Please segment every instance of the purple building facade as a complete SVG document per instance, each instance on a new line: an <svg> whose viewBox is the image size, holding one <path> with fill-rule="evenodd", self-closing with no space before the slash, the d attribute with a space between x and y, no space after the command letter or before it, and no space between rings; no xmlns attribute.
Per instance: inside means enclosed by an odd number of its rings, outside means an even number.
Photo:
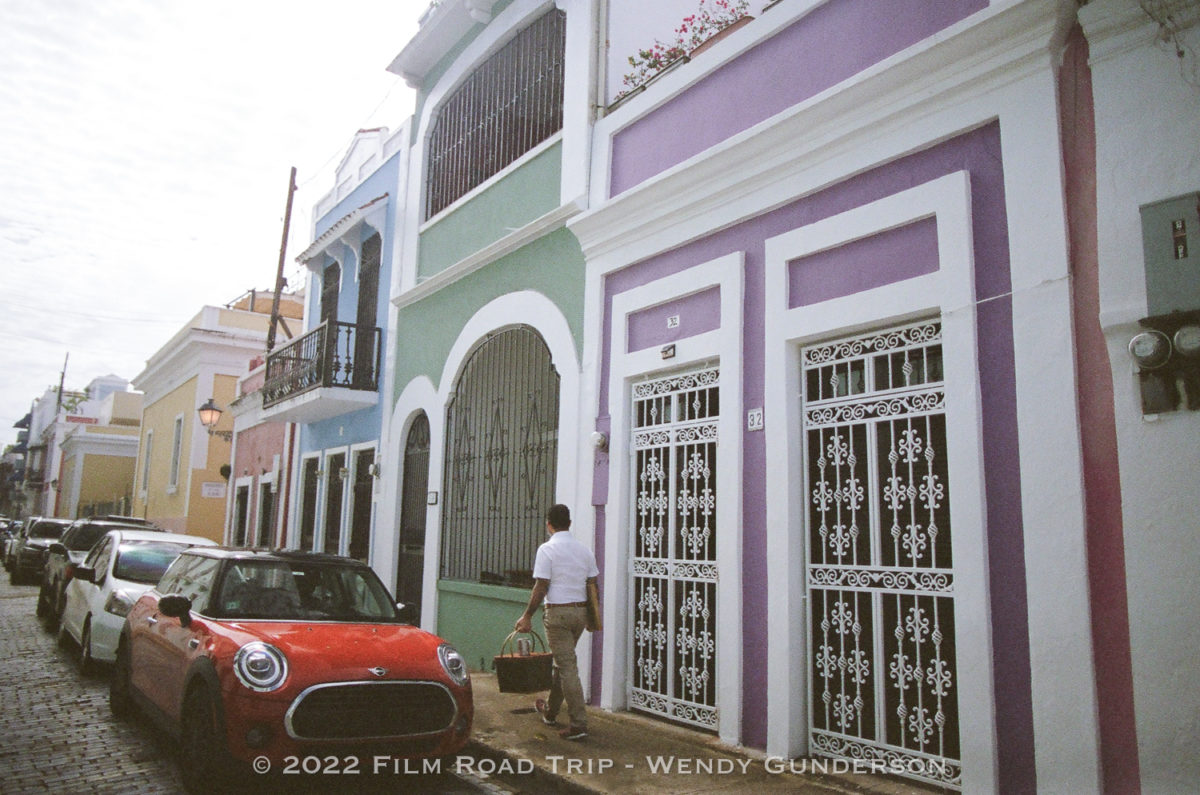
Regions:
<svg viewBox="0 0 1200 795"><path fill-rule="evenodd" d="M569 223L587 258L582 417L594 417L594 454L580 469L592 493L591 529L603 573L607 627L590 648L592 699L603 708L637 710L785 758L809 754L866 761L890 772L965 791L1136 791L1151 782L1137 737L1155 719L1134 710L1138 649L1131 644L1125 529L1140 497L1113 498L1124 463L1108 441L1141 422L1113 412L1115 374L1125 367L1104 324L1103 261L1094 244L1106 210L1095 194L1097 148L1088 44L1117 34L1097 22L1083 35L1073 3L781 0L710 48L611 105L595 126L588 211ZM607 7L611 41L639 24L631 8ZM1143 29L1113 0L1095 18L1118 6L1128 28ZM1187 776L1186 762L1154 777Z"/></svg>

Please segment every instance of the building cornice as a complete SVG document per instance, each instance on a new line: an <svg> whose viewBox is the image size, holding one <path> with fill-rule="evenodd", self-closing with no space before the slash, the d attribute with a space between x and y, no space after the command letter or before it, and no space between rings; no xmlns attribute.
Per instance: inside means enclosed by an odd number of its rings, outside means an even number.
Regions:
<svg viewBox="0 0 1200 795"><path fill-rule="evenodd" d="M413 304L493 262L566 225L569 220L580 214L585 198L581 197L578 201L563 205L481 249L423 281L392 299L393 306L400 308Z"/></svg>
<svg viewBox="0 0 1200 795"><path fill-rule="evenodd" d="M814 167L849 152L877 150L882 131L935 112L969 91L977 93L1014 82L1038 70L1051 70L1053 54L1067 27L1058 4L1046 0L1019 0L994 6L725 141L602 203L572 220L568 227L577 235L588 262L600 261L604 272L681 243L689 233L674 228L704 215L714 230L765 211L796 195L796 185L812 183ZM611 138L604 148L611 152Z"/></svg>
<svg viewBox="0 0 1200 795"><path fill-rule="evenodd" d="M440 4L428 10L417 33L404 47L388 66L387 70L402 77L411 88L419 88L432 68L477 24L487 25L493 17L493 8L498 0L443 0Z"/></svg>

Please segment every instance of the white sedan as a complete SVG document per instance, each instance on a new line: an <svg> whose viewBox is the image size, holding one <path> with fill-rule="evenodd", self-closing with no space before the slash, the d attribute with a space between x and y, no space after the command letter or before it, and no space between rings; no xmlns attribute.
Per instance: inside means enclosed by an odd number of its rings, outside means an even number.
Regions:
<svg viewBox="0 0 1200 795"><path fill-rule="evenodd" d="M157 584L163 573L182 551L196 545L216 545L212 540L198 536L152 531L122 529L110 531L96 543L82 563L76 567L66 589L65 607L59 632L59 641L64 642L69 638L78 643L80 668L86 672L92 668L93 661L114 662L117 644L126 614L143 593Z"/></svg>

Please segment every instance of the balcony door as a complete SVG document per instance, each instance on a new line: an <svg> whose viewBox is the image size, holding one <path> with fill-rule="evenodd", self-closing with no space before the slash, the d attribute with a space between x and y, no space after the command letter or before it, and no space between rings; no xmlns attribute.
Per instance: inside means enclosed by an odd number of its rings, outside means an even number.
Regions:
<svg viewBox="0 0 1200 795"><path fill-rule="evenodd" d="M374 234L362 243L358 285L358 295L352 379L352 387L361 389L367 388L376 383L375 339L374 330L376 326L379 275L381 256L381 239L379 234Z"/></svg>

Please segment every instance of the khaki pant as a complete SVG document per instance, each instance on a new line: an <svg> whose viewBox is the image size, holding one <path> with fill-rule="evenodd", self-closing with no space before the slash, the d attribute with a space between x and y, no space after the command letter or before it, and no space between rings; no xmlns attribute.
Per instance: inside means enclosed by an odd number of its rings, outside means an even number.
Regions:
<svg viewBox="0 0 1200 795"><path fill-rule="evenodd" d="M586 620L586 608L546 605L544 621L548 644L554 660L554 664L551 689L548 697L547 717L556 717L565 699L571 728L587 729L587 715L576 655L576 645L585 628Z"/></svg>

